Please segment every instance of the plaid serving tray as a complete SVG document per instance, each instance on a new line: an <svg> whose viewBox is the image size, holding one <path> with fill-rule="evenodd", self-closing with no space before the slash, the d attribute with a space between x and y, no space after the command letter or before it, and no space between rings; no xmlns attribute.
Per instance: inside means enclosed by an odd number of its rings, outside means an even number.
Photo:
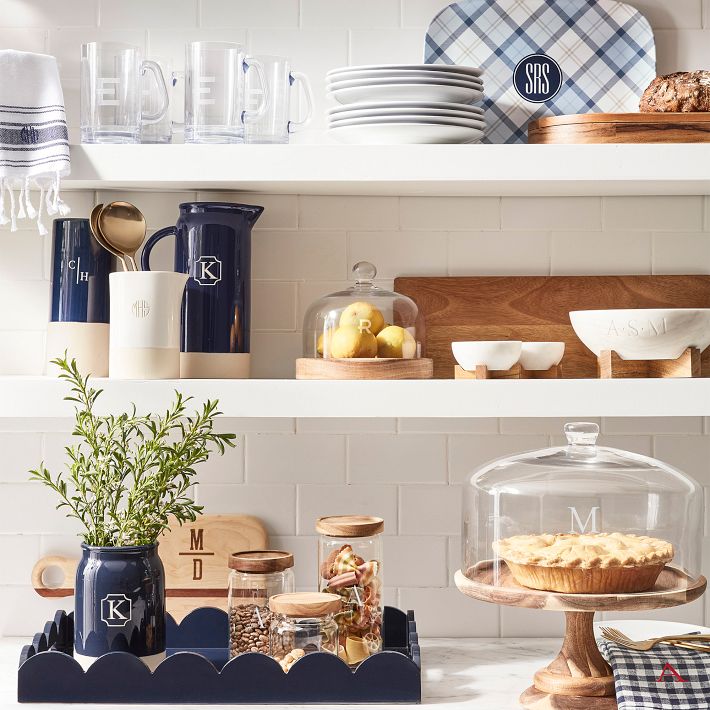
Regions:
<svg viewBox="0 0 710 710"><path fill-rule="evenodd" d="M448 6L433 19L425 39L425 63L458 64L483 68L487 130L483 143L523 143L527 141L527 126L530 121L547 116L584 113L621 113L638 111L639 98L656 75L656 53L652 29L645 17L633 7L613 0L463 0Z"/></svg>

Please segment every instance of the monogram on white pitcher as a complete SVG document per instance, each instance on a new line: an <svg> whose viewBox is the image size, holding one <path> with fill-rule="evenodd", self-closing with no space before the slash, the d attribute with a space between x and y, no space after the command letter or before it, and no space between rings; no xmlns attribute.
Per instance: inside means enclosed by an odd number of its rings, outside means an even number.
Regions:
<svg viewBox="0 0 710 710"><path fill-rule="evenodd" d="M141 128L146 124L158 122L166 115L169 102L167 88L160 68L154 61L142 59L140 47L113 42L105 43L92 42L81 45L81 140L85 143L139 143ZM155 111L151 112L142 111L142 78L148 72L154 79L152 91L157 95Z"/></svg>

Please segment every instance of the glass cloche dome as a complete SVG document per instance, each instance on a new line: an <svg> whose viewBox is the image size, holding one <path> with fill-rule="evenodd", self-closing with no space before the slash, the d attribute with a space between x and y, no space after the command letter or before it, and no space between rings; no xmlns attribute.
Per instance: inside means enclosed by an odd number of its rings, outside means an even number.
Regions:
<svg viewBox="0 0 710 710"><path fill-rule="evenodd" d="M407 296L379 288L373 282L377 272L375 266L368 262L357 262L352 269L355 279L354 285L348 289L327 295L314 302L305 314L303 327L304 347L304 358L342 359L381 358L412 359L421 358L421 344L423 340L423 325L415 302Z"/></svg>
<svg viewBox="0 0 710 710"><path fill-rule="evenodd" d="M665 463L643 455L597 445L598 425L587 423L566 424L567 445L506 457L489 463L473 473L466 488L464 505L462 574L470 581L490 586L521 586L533 589L566 593L637 593L655 590L662 584L685 590L701 581L701 547L703 512L703 489L687 475Z"/></svg>

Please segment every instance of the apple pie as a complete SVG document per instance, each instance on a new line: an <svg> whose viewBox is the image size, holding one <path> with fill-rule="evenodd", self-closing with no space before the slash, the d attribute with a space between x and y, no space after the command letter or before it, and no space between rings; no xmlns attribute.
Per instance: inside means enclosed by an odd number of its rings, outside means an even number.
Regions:
<svg viewBox="0 0 710 710"><path fill-rule="evenodd" d="M586 534L566 533L559 534L520 535L502 539L493 543L494 552L504 560L518 583L529 588L566 593L632 593L646 591L652 588L664 566L674 557L673 545L665 540L652 537L618 533L604 533Z"/></svg>

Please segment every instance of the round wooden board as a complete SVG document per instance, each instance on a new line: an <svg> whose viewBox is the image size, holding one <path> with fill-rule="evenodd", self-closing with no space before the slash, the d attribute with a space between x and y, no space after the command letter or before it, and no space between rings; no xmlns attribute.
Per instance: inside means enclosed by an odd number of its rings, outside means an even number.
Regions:
<svg viewBox="0 0 710 710"><path fill-rule="evenodd" d="M477 599L503 605L555 611L588 611L621 610L634 611L672 607L692 602L704 593L707 583L705 577L701 576L694 581L683 572L670 566L665 567L653 589L646 592L618 594L568 594L531 589L518 584L505 563L500 560L497 574L494 560L478 562L472 579L457 570L455 577L456 585L462 593Z"/></svg>
<svg viewBox="0 0 710 710"><path fill-rule="evenodd" d="M618 705L615 697L566 696L544 693L532 686L522 693L519 700L522 706L531 710L616 710Z"/></svg>
<svg viewBox="0 0 710 710"><path fill-rule="evenodd" d="M363 358L343 359L299 358L296 362L296 379L341 380L416 379L429 379L433 377L433 360L428 358L411 359L389 358Z"/></svg>

